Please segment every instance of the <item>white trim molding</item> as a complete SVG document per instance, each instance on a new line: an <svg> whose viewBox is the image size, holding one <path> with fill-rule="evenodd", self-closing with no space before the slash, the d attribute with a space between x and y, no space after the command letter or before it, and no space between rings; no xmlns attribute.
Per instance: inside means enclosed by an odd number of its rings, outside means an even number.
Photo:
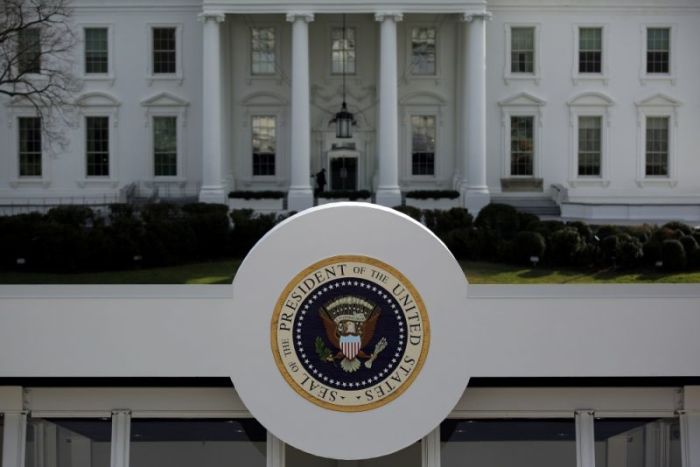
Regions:
<svg viewBox="0 0 700 467"><path fill-rule="evenodd" d="M541 79L541 59L542 51L541 42L540 23L522 22L510 22L504 24L504 29L505 39L504 46L505 54L503 78L506 85L516 82L532 82L538 86ZM534 60L532 73L524 73L512 72L512 65L511 61L512 55L512 41L511 30L514 28L534 28Z"/></svg>
<svg viewBox="0 0 700 467"><path fill-rule="evenodd" d="M184 45L183 36L183 23L147 23L146 27L147 53L147 61L146 79L149 86L158 81L174 81L181 86L184 79L183 64L183 49ZM153 30L157 28L175 28L175 37L176 69L175 73L153 73ZM217 21L221 23L224 19L224 15L220 13L217 16ZM206 15L207 18L214 14L204 13L199 16Z"/></svg>
<svg viewBox="0 0 700 467"><path fill-rule="evenodd" d="M41 142L42 146L41 161L41 176L20 176L19 149L19 128L18 119L29 117L40 117L33 105L27 100L22 97L15 97L6 105L7 111L7 124L8 128L11 132L11 136L9 144L11 157L9 157L10 175L8 183L11 188L16 189L21 187L44 188L48 188L51 183L51 157L48 156L51 151L51 142L45 133L42 128Z"/></svg>
<svg viewBox="0 0 700 467"><path fill-rule="evenodd" d="M675 56L678 49L677 31L678 27L675 23L654 22L646 23L640 25L640 36L641 42L639 48L641 54L640 58L639 79L642 85L654 83L668 83L675 86L677 79L677 64L678 60ZM651 28L667 28L670 30L669 35L669 73L647 73L647 30Z"/></svg>
<svg viewBox="0 0 700 467"><path fill-rule="evenodd" d="M569 185L573 188L579 186L593 186L608 187L610 183L609 136L609 129L611 124L610 107L614 105L613 99L606 94L599 92L585 92L575 96L566 102L569 108ZM582 176L578 174L578 131L579 119L583 116L601 117L601 167L599 176Z"/></svg>
<svg viewBox="0 0 700 467"><path fill-rule="evenodd" d="M76 181L77 185L81 188L91 185L108 185L112 188L117 188L118 184L117 173L117 139L116 130L119 124L119 113L121 102L111 94L104 92L87 92L77 98L75 102L78 107L80 116L78 124L81 136L75 146L77 153L81 155L82 161L82 167L81 178ZM109 121L109 176L87 176L86 143L86 117L99 117L107 117Z"/></svg>
<svg viewBox="0 0 700 467"><path fill-rule="evenodd" d="M81 46L78 63L79 69L78 74L81 80L86 82L101 81L107 82L110 87L113 86L115 79L115 70L114 63L116 58L115 53L115 27L113 23L88 22L90 23L78 23ZM107 73L86 73L85 68L85 56L86 50L85 29L102 28L107 29L107 59L108 69Z"/></svg>
<svg viewBox="0 0 700 467"><path fill-rule="evenodd" d="M657 93L635 103L637 114L637 183L638 187L656 186L675 187L677 183L678 168L677 159L677 146L676 141L678 122L678 109L682 104L682 102L663 93ZM648 117L665 117L669 118L668 137L668 176L647 176L645 168L646 152L646 122Z"/></svg>
<svg viewBox="0 0 700 467"><path fill-rule="evenodd" d="M574 85L584 83L599 82L607 86L609 79L609 57L610 53L609 32L609 25L605 23L578 23L573 25L572 33L573 37L572 72L572 81ZM597 28L601 29L601 73L583 73L579 71L580 41L580 30L583 28Z"/></svg>
<svg viewBox="0 0 700 467"><path fill-rule="evenodd" d="M167 92L162 92L142 101L141 105L145 108L146 145L145 156L148 166L147 171L154 182L171 182L182 183L186 181L185 174L185 163L187 159L186 146L187 112L190 104L184 99ZM155 176L154 155L153 121L154 117L176 117L176 168L176 176Z"/></svg>
<svg viewBox="0 0 700 467"><path fill-rule="evenodd" d="M542 155L541 145L542 141L543 109L546 104L545 100L526 92L521 92L499 101L498 104L501 109L501 177L506 178L529 179L537 179L541 178L541 167ZM531 116L534 118L533 125L533 140L534 144L533 159L533 174L530 176L515 176L511 175L510 164L510 152L511 120L512 116Z"/></svg>
<svg viewBox="0 0 700 467"><path fill-rule="evenodd" d="M445 135L444 115L447 101L442 95L431 91L417 91L408 94L399 99L400 125L401 129L399 147L399 154L400 174L402 179L413 184L427 183L429 187L434 187L436 182L449 181L450 174L447 165L449 157L445 150L448 146L444 143ZM431 116L435 118L435 138L434 171L433 175L412 175L412 131L411 116Z"/></svg>

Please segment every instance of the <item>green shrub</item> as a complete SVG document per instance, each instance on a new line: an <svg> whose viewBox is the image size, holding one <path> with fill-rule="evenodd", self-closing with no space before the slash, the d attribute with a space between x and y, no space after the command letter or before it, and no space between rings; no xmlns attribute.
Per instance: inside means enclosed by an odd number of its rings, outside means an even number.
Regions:
<svg viewBox="0 0 700 467"><path fill-rule="evenodd" d="M471 229L473 222L473 216L464 208L459 208L455 207L445 211L438 210L432 211L434 218L434 225L432 228L435 233L442 238L453 229ZM424 213L427 214L428 210Z"/></svg>
<svg viewBox="0 0 700 467"><path fill-rule="evenodd" d="M448 248L457 259L475 259L473 254L475 238L471 229L463 228L450 230L443 239L444 242Z"/></svg>
<svg viewBox="0 0 700 467"><path fill-rule="evenodd" d="M524 264L531 264L531 257L538 257L541 261L544 256L546 248L545 240L543 236L537 232L525 231L521 231L514 238L511 256L516 262Z"/></svg>
<svg viewBox="0 0 700 467"><path fill-rule="evenodd" d="M536 223L531 226L531 230L540 233L544 237L547 244L551 241L551 238L554 233L563 229L567 226L564 222L558 221L548 220L550 221L540 221Z"/></svg>
<svg viewBox="0 0 700 467"><path fill-rule="evenodd" d="M411 206L395 206L393 209L407 215L412 218L420 222L422 221L422 217L421 210L415 207Z"/></svg>
<svg viewBox="0 0 700 467"><path fill-rule="evenodd" d="M228 253L228 239L230 231L230 223L227 206L219 204L194 203L183 206L182 210L185 216L185 220L193 231L197 248L197 257L202 258L211 259L224 256Z"/></svg>
<svg viewBox="0 0 700 467"><path fill-rule="evenodd" d="M604 226L599 226L595 229L595 234L598 238L599 242L610 236L615 236L620 235L621 231L619 227L611 225L602 225Z"/></svg>
<svg viewBox="0 0 700 467"><path fill-rule="evenodd" d="M643 263L648 266L655 267L657 262L662 261L662 244L658 241L651 240L646 243L642 246L643 252Z"/></svg>
<svg viewBox="0 0 700 467"><path fill-rule="evenodd" d="M669 227L664 226L654 231L652 235L652 240L661 243L666 240L673 239L679 240L684 234L681 230L669 228Z"/></svg>
<svg viewBox="0 0 700 467"><path fill-rule="evenodd" d="M520 231L525 231L532 230L534 225L540 222L539 216L530 213L518 212L518 219L519 227Z"/></svg>
<svg viewBox="0 0 700 467"><path fill-rule="evenodd" d="M253 210L249 209L244 209L240 210L233 210L230 214L233 224L233 229L230 236L231 245L229 250L237 257L244 257L261 237L276 225L275 224L282 219L275 214L255 214Z"/></svg>
<svg viewBox="0 0 700 467"><path fill-rule="evenodd" d="M499 238L508 239L512 239L517 233L519 229L519 216L517 210L513 207L509 205L499 204L489 204L480 211L474 223L476 227L487 231Z"/></svg>
<svg viewBox="0 0 700 467"><path fill-rule="evenodd" d="M150 266L171 265L196 258L197 244L195 234L181 209L176 205L168 203L157 203L144 206L141 212L144 226L144 233L142 245L142 258L143 264Z"/></svg>
<svg viewBox="0 0 700 467"><path fill-rule="evenodd" d="M643 256L642 243L636 238L626 234L624 234L620 237L620 241L617 250L617 262L621 267L628 268L634 268L639 266Z"/></svg>
<svg viewBox="0 0 700 467"><path fill-rule="evenodd" d="M592 267L599 262L600 253L600 249L598 245L594 243L585 243L582 247L578 252L575 257L574 262L577 266L586 268L588 267Z"/></svg>
<svg viewBox="0 0 700 467"><path fill-rule="evenodd" d="M691 227L684 223L677 221L673 221L667 223L662 226L662 228L671 230L676 231L680 231L684 235L691 235L693 231Z"/></svg>
<svg viewBox="0 0 700 467"><path fill-rule="evenodd" d="M653 234L655 230L655 227L647 224L636 226L627 226L622 228L622 232L631 236L637 239L643 244L647 242L651 239Z"/></svg>
<svg viewBox="0 0 700 467"><path fill-rule="evenodd" d="M663 240L662 247L662 254L663 268L674 271L683 269L686 265L687 261L686 255L682 243L678 240L673 239Z"/></svg>
<svg viewBox="0 0 700 467"><path fill-rule="evenodd" d="M589 242L593 241L593 232L590 226L583 222L577 221L566 223L567 227L571 227L576 229L584 242Z"/></svg>
<svg viewBox="0 0 700 467"><path fill-rule="evenodd" d="M86 206L78 206L66 205L52 208L46 213L45 220L48 222L53 222L64 225L78 227L84 227L92 225L95 215L92 209Z"/></svg>
<svg viewBox="0 0 700 467"><path fill-rule="evenodd" d="M567 227L557 231L552 234L549 244L549 258L554 264L563 265L571 265L584 244L583 240L578 232L575 228Z"/></svg>
<svg viewBox="0 0 700 467"><path fill-rule="evenodd" d="M621 241L621 234L617 231L618 233L607 236L601 239L600 244L600 249L603 262L607 265L614 265L617 263L618 257Z"/></svg>
<svg viewBox="0 0 700 467"><path fill-rule="evenodd" d="M681 244L683 245L686 256L687 261L687 265L693 268L700 265L697 261L700 257L700 247L695 239L692 235L684 235L680 240Z"/></svg>

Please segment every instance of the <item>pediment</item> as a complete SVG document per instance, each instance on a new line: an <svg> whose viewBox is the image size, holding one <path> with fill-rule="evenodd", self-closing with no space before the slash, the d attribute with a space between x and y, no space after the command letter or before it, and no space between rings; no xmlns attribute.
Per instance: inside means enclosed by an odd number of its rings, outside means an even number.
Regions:
<svg viewBox="0 0 700 467"><path fill-rule="evenodd" d="M245 106L283 106L287 105L287 100L281 96L277 94L270 92L256 92L249 95L242 99L241 103Z"/></svg>
<svg viewBox="0 0 700 467"><path fill-rule="evenodd" d="M643 107L647 106L652 107L673 107L680 106L681 102L669 96L662 93L658 93L636 102L636 106Z"/></svg>
<svg viewBox="0 0 700 467"><path fill-rule="evenodd" d="M435 92L427 91L418 91L416 92L408 93L400 99L400 104L405 105L444 105L447 101L443 96Z"/></svg>
<svg viewBox="0 0 700 467"><path fill-rule="evenodd" d="M506 98L499 101L498 104L503 107L508 106L541 106L546 104L545 100L526 92L522 92Z"/></svg>
<svg viewBox="0 0 700 467"><path fill-rule="evenodd" d="M188 106L189 102L173 94L167 92L163 92L152 96L140 102L142 106L151 107L179 107Z"/></svg>
<svg viewBox="0 0 700 467"><path fill-rule="evenodd" d="M604 106L610 106L614 104L614 102L612 98L605 94L600 92L586 92L577 95L570 99L567 103L570 106L595 106L599 107Z"/></svg>
<svg viewBox="0 0 700 467"><path fill-rule="evenodd" d="M90 92L81 95L75 100L76 105L83 107L113 107L120 106L121 102L111 94L103 92Z"/></svg>

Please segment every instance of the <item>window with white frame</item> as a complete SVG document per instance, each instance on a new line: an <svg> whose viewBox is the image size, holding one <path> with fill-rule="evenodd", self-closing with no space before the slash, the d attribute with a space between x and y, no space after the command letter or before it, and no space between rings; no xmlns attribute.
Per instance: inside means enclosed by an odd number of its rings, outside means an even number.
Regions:
<svg viewBox="0 0 700 467"><path fill-rule="evenodd" d="M650 177L658 176L665 177L669 176L669 122L670 118L666 116L646 116L645 147L645 176Z"/></svg>
<svg viewBox="0 0 700 467"><path fill-rule="evenodd" d="M255 176L274 176L276 172L276 117L271 115L257 115L252 117L251 125L252 131L252 174Z"/></svg>
<svg viewBox="0 0 700 467"><path fill-rule="evenodd" d="M275 74L277 70L276 59L276 40L274 27L251 27L251 73L254 75L268 75Z"/></svg>
<svg viewBox="0 0 700 467"><path fill-rule="evenodd" d="M510 116L510 176L534 176L534 158L535 152L534 143L534 116Z"/></svg>
<svg viewBox="0 0 700 467"><path fill-rule="evenodd" d="M411 175L435 175L435 170L436 127L436 117L433 115L411 115Z"/></svg>
<svg viewBox="0 0 700 467"><path fill-rule="evenodd" d="M342 27L333 27L331 33L331 62L332 66L331 71L332 74L356 74L356 29L348 26L344 31Z"/></svg>
<svg viewBox="0 0 700 467"><path fill-rule="evenodd" d="M21 29L18 34L17 47L17 70L19 74L32 73L41 73L41 29L37 27Z"/></svg>
<svg viewBox="0 0 700 467"><path fill-rule="evenodd" d="M578 158L577 169L577 176L584 177L590 176L595 177L600 177L602 172L602 116L578 116L578 149L577 154Z"/></svg>
<svg viewBox="0 0 700 467"><path fill-rule="evenodd" d="M154 75L167 74L173 74L177 73L177 27L152 27L152 72Z"/></svg>
<svg viewBox="0 0 700 467"><path fill-rule="evenodd" d="M109 71L109 30L105 27L88 27L84 29L84 70L85 74L107 74Z"/></svg>
<svg viewBox="0 0 700 467"><path fill-rule="evenodd" d="M25 456L24 463L25 467L41 467L45 466L64 467L72 467L78 465L86 467L110 467L112 422L108 419L91 418L28 418L27 423Z"/></svg>
<svg viewBox="0 0 700 467"><path fill-rule="evenodd" d="M159 177L173 177L178 175L177 170L178 166L177 129L177 116L153 116L153 150L154 176Z"/></svg>
<svg viewBox="0 0 700 467"><path fill-rule="evenodd" d="M682 467L680 426L677 418L600 418L595 420L594 429L596 467L617 467L624 458L626 465L634 465L654 467Z"/></svg>
<svg viewBox="0 0 700 467"><path fill-rule="evenodd" d="M110 174L110 141L109 117L105 116L86 116L85 121L86 151L86 175L89 177L108 177Z"/></svg>
<svg viewBox="0 0 700 467"><path fill-rule="evenodd" d="M433 27L415 27L411 29L411 63L410 72L414 75L436 75L436 46L437 30Z"/></svg>
<svg viewBox="0 0 700 467"><path fill-rule="evenodd" d="M18 117L19 144L19 177L42 177L42 140L41 117Z"/></svg>
<svg viewBox="0 0 700 467"><path fill-rule="evenodd" d="M646 74L670 74L671 29L668 27L648 27L646 30Z"/></svg>
<svg viewBox="0 0 700 467"><path fill-rule="evenodd" d="M578 73L602 73L603 47L603 29L600 27L580 27L579 32Z"/></svg>
<svg viewBox="0 0 700 467"><path fill-rule="evenodd" d="M535 27L511 27L510 32L510 72L514 74L520 73L531 74L535 73Z"/></svg>

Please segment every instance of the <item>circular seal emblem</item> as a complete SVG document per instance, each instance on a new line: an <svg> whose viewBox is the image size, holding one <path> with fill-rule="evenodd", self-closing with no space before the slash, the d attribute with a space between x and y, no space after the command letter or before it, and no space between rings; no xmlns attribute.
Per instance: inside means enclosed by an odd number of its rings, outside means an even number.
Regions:
<svg viewBox="0 0 700 467"><path fill-rule="evenodd" d="M367 411L388 403L401 395L411 384L421 370L430 345L430 326L422 298L408 279L392 266L369 256L332 256L315 263L298 273L286 287L276 303L271 325L271 346L278 368L289 385L302 397L323 408L347 412Z"/></svg>

